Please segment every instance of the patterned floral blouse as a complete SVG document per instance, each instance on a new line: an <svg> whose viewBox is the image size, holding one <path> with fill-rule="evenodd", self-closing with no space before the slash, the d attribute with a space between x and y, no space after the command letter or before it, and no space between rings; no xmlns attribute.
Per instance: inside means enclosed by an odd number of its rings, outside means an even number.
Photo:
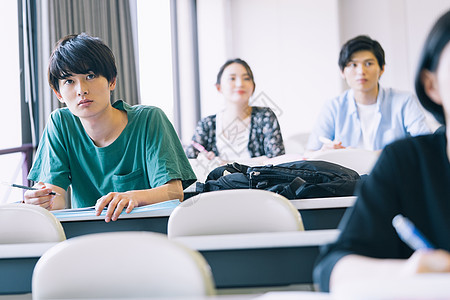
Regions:
<svg viewBox="0 0 450 300"><path fill-rule="evenodd" d="M250 132L248 144L248 150L251 157L266 156L270 158L285 154L285 150L282 136L279 124L276 116L270 108L266 107L252 107L250 126ZM216 115L212 115L202 119L198 123L194 134L191 140L200 144L208 151L213 151L217 157L219 155L216 144ZM190 145L186 149L186 154L188 158L196 158L199 152L199 150Z"/></svg>

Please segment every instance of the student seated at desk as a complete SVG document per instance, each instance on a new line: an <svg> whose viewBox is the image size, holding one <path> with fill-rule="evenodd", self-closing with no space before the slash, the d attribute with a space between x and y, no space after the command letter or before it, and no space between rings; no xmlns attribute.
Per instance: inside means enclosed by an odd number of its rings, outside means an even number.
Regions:
<svg viewBox="0 0 450 300"><path fill-rule="evenodd" d="M186 153L189 158L197 158L200 152L204 152L209 160L218 157L224 161L233 161L264 156L271 158L285 153L282 135L277 118L273 111L267 107L250 107L249 101L255 89L254 77L249 65L243 60L237 58L228 61L221 67L217 76L216 87L225 99L225 108L216 114L207 117L199 121L192 139L192 144L186 148Z"/></svg>
<svg viewBox="0 0 450 300"><path fill-rule="evenodd" d="M444 130L433 134L403 139L386 146L371 174L361 184L355 204L345 215L340 225L342 232L337 241L323 248L314 272L314 278L322 292L369 281L381 288L377 283L384 280L394 282L398 279L410 277L417 273L438 272L450 272L450 126ZM450 10L437 21L426 40L415 81L416 92L422 104L441 124L450 123ZM429 241L434 249L423 249L419 247L410 247L402 241L393 226L393 218L399 214L408 218Z"/></svg>
<svg viewBox="0 0 450 300"><path fill-rule="evenodd" d="M24 196L24 202L39 205L48 209L62 209L65 205L65 194L68 187L72 186L71 202L74 208L97 205L97 216L108 205L105 221L116 220L124 208L128 214L134 207L146 205L172 199L183 199L183 189L195 181L195 177L175 131L163 111L156 107L140 105L131 106L120 99L111 105L110 98L116 84L117 72L114 55L108 47L99 39L83 33L78 35L69 35L59 41L50 57L48 72L49 83L60 102L68 107L55 110L50 116L38 148L35 161L28 178L36 183L37 190L27 191ZM49 194L54 191L56 195Z"/></svg>
<svg viewBox="0 0 450 300"><path fill-rule="evenodd" d="M426 123L425 118L414 94L397 91L391 88L384 88L379 85L379 80L385 69L385 57L384 50L378 42L367 36L358 36L344 43L339 56L339 65L342 76L351 88L338 97L326 102L319 116L307 143L307 151L315 151L321 149L337 149L349 147L370 150L381 150L386 145L399 138L431 133Z"/></svg>

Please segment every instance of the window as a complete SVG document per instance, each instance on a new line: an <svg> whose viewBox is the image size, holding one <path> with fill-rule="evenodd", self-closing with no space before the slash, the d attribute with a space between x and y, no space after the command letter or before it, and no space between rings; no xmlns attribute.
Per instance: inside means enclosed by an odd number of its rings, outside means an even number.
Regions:
<svg viewBox="0 0 450 300"><path fill-rule="evenodd" d="M137 0L138 37L139 51L140 93L141 103L143 104L156 106L162 109L166 114L173 124L174 118L173 87L172 66L171 33L170 6L171 1L163 0Z"/></svg>
<svg viewBox="0 0 450 300"><path fill-rule="evenodd" d="M0 111L0 125L1 129L0 149L4 149L22 146L21 119L20 80L19 44L18 1L3 1L0 13L0 27L8 30L2 30L2 39L7 42L7 47L2 47L0 51L0 57L2 69L3 70L0 74L0 81L2 84L2 108ZM7 182L12 182L22 184L22 153L9 154L0 155L0 180L2 183ZM19 201L22 200L23 191L19 189L13 189L3 184L0 187L0 203Z"/></svg>

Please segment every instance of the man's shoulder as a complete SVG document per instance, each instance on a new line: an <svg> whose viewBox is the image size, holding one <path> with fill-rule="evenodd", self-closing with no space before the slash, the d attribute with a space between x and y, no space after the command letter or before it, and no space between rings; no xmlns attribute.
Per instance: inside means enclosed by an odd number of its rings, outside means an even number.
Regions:
<svg viewBox="0 0 450 300"><path fill-rule="evenodd" d="M397 102L406 102L414 100L416 97L414 93L407 91L397 89L389 87L390 88L380 88L382 91L384 95L383 99L390 100L394 100Z"/></svg>
<svg viewBox="0 0 450 300"><path fill-rule="evenodd" d="M333 98L326 100L325 105L334 106L339 106L348 105L349 102L354 99L353 95L353 91L351 89L347 89L349 90L346 90L339 95Z"/></svg>
<svg viewBox="0 0 450 300"><path fill-rule="evenodd" d="M123 107L124 110L128 113L134 115L138 117L144 117L144 118L156 116L166 116L164 112L161 108L154 106L142 104L132 105L130 105L124 102Z"/></svg>
<svg viewBox="0 0 450 300"><path fill-rule="evenodd" d="M49 122L51 123L58 124L64 122L62 121L67 122L76 118L73 114L67 107L62 107L64 108L60 108L53 110L49 117Z"/></svg>

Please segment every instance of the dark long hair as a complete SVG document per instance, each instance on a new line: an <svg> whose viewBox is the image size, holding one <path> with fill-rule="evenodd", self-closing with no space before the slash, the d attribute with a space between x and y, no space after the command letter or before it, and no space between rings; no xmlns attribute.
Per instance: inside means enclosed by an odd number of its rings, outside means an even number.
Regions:
<svg viewBox="0 0 450 300"><path fill-rule="evenodd" d="M445 47L450 41L450 9L436 21L425 42L419 62L415 80L415 87L416 93L423 107L429 111L435 117L437 121L445 125L445 120L443 108L442 106L432 101L426 93L424 87L421 76L423 70L427 70L431 72L435 72L439 64L439 60L442 52Z"/></svg>

